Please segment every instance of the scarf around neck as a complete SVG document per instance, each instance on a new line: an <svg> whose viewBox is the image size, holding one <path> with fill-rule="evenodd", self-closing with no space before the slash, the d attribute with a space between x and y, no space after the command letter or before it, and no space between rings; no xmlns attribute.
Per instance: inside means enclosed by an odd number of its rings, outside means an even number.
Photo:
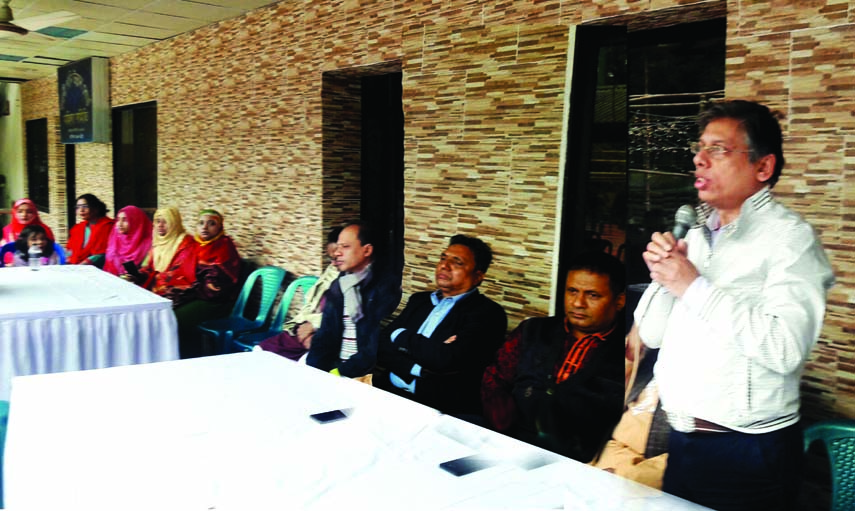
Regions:
<svg viewBox="0 0 855 511"><path fill-rule="evenodd" d="M359 273L348 273L339 277L339 283L343 294L345 311L354 323L358 322L363 316L361 304L361 294L359 291L359 284L371 275L371 264Z"/></svg>

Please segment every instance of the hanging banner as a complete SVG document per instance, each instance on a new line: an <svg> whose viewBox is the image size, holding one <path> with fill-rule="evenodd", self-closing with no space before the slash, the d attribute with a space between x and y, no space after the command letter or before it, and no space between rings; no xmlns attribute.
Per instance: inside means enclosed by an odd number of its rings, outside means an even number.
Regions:
<svg viewBox="0 0 855 511"><path fill-rule="evenodd" d="M101 57L92 57L61 66L58 70L58 75L60 122L60 143L71 144L90 142L110 143L109 88L109 60Z"/></svg>

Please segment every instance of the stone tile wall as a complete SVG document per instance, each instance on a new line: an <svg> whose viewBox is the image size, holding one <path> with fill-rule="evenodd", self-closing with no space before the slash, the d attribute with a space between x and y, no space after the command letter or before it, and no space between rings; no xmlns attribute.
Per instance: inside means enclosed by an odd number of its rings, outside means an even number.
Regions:
<svg viewBox="0 0 855 511"><path fill-rule="evenodd" d="M37 82L25 82L21 88L22 124L21 128L24 141L24 151L26 151L26 132L24 123L30 119L47 118L48 122L48 131L47 135L49 166L49 189L50 213L40 213L40 217L52 230L59 240L65 240L68 233L68 228L66 220L66 209L65 150L63 145L59 142L60 138L58 119L58 88L55 80L41 80ZM26 183L27 178L26 172L23 177ZM28 187L24 184L24 191ZM18 198L11 197L13 201Z"/></svg>
<svg viewBox="0 0 855 511"><path fill-rule="evenodd" d="M406 249L405 294L430 286L434 258L452 232L475 233L491 243L498 256L484 289L508 309L511 327L527 316L548 314L553 272L569 27L574 24L628 24L633 30L727 15L726 91L730 98L756 98L785 112L787 167L777 190L781 198L816 224L838 275L821 341L805 375L806 409L811 416L855 415L855 350L853 344L855 297L855 191L845 184L855 173L855 57L855 0L782 1L566 0L484 2L476 0L381 2L371 0L303 1L283 2L111 59L111 104L117 106L155 100L158 105L159 196L161 205L179 205L189 228L199 208L214 207L226 214L226 230L235 238L242 254L302 274L320 272L324 230L341 219L334 212L353 209L352 196L342 192L347 158L337 158L324 118L324 72L371 72L372 65L400 66L404 80ZM56 83L50 78L22 85L25 118L48 117L52 132L51 206L60 212L64 199L61 147L56 142ZM78 192L95 192L112 207L111 150L109 144L78 145ZM67 231L61 219L52 214L46 218L62 236Z"/></svg>

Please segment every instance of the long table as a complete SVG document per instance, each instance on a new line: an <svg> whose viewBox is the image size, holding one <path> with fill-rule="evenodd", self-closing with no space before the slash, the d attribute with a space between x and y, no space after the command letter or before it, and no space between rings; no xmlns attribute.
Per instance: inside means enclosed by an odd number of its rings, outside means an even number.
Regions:
<svg viewBox="0 0 855 511"><path fill-rule="evenodd" d="M25 267L0 268L0 400L9 400L11 380L14 376L100 368L129 364L173 360L178 358L177 324L170 301L94 267L84 265L44 266L36 270Z"/></svg>
<svg viewBox="0 0 855 511"><path fill-rule="evenodd" d="M693 510L705 508L465 422L353 380L338 377L263 351L162 363L16 378L12 396L5 457L5 502L9 509L146 509L219 510L272 509L435 510L454 509ZM438 467L442 462L479 453L494 460L492 467L457 477ZM320 424L309 416L331 410L344 410L346 419Z"/></svg>

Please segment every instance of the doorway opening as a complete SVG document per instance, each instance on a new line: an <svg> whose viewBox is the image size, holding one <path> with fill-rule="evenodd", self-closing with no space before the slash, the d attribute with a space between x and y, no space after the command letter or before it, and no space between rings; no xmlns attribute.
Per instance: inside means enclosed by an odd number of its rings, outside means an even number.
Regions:
<svg viewBox="0 0 855 511"><path fill-rule="evenodd" d="M37 209L42 212L50 213L49 202L49 164L48 141L48 123L46 118L25 121L26 145L26 164L28 184L27 195L36 205Z"/></svg>
<svg viewBox="0 0 855 511"><path fill-rule="evenodd" d="M399 61L372 66L326 72L323 76L323 226L325 230L350 220L360 219L371 224L382 238L382 246L378 247L379 262L399 276L403 268L404 211L403 206L404 162L403 146L404 140L402 89L402 75Z"/></svg>
<svg viewBox="0 0 855 511"><path fill-rule="evenodd" d="M113 175L114 199L116 211L128 205L134 205L142 209L152 217L157 207L157 111L156 102L149 102L128 106L114 108L112 112L113 140Z"/></svg>
<svg viewBox="0 0 855 511"><path fill-rule="evenodd" d="M75 225L77 221L76 210L76 144L64 144L65 160L65 187L67 228L67 232L70 233L71 227Z"/></svg>
<svg viewBox="0 0 855 511"><path fill-rule="evenodd" d="M630 33L628 58L629 70L629 134L627 243L626 247L627 283L650 283L649 272L641 257L652 233L669 231L673 228L675 211L683 204L697 205L697 193L693 186L694 172L693 156L688 149L689 144L697 139L697 117L712 101L724 98L726 20L721 19L677 25L671 27Z"/></svg>
<svg viewBox="0 0 855 511"><path fill-rule="evenodd" d="M554 302L559 309L563 301L563 278L568 260L575 254L590 250L602 250L618 257L626 266L628 284L644 284L651 280L641 256L652 232L672 229L674 212L681 204L698 202L692 185L694 167L688 145L697 138L696 117L710 102L724 96L726 19L716 18L706 21L677 24L663 28L603 26L577 26L568 127L567 162L565 171L557 290Z"/></svg>

